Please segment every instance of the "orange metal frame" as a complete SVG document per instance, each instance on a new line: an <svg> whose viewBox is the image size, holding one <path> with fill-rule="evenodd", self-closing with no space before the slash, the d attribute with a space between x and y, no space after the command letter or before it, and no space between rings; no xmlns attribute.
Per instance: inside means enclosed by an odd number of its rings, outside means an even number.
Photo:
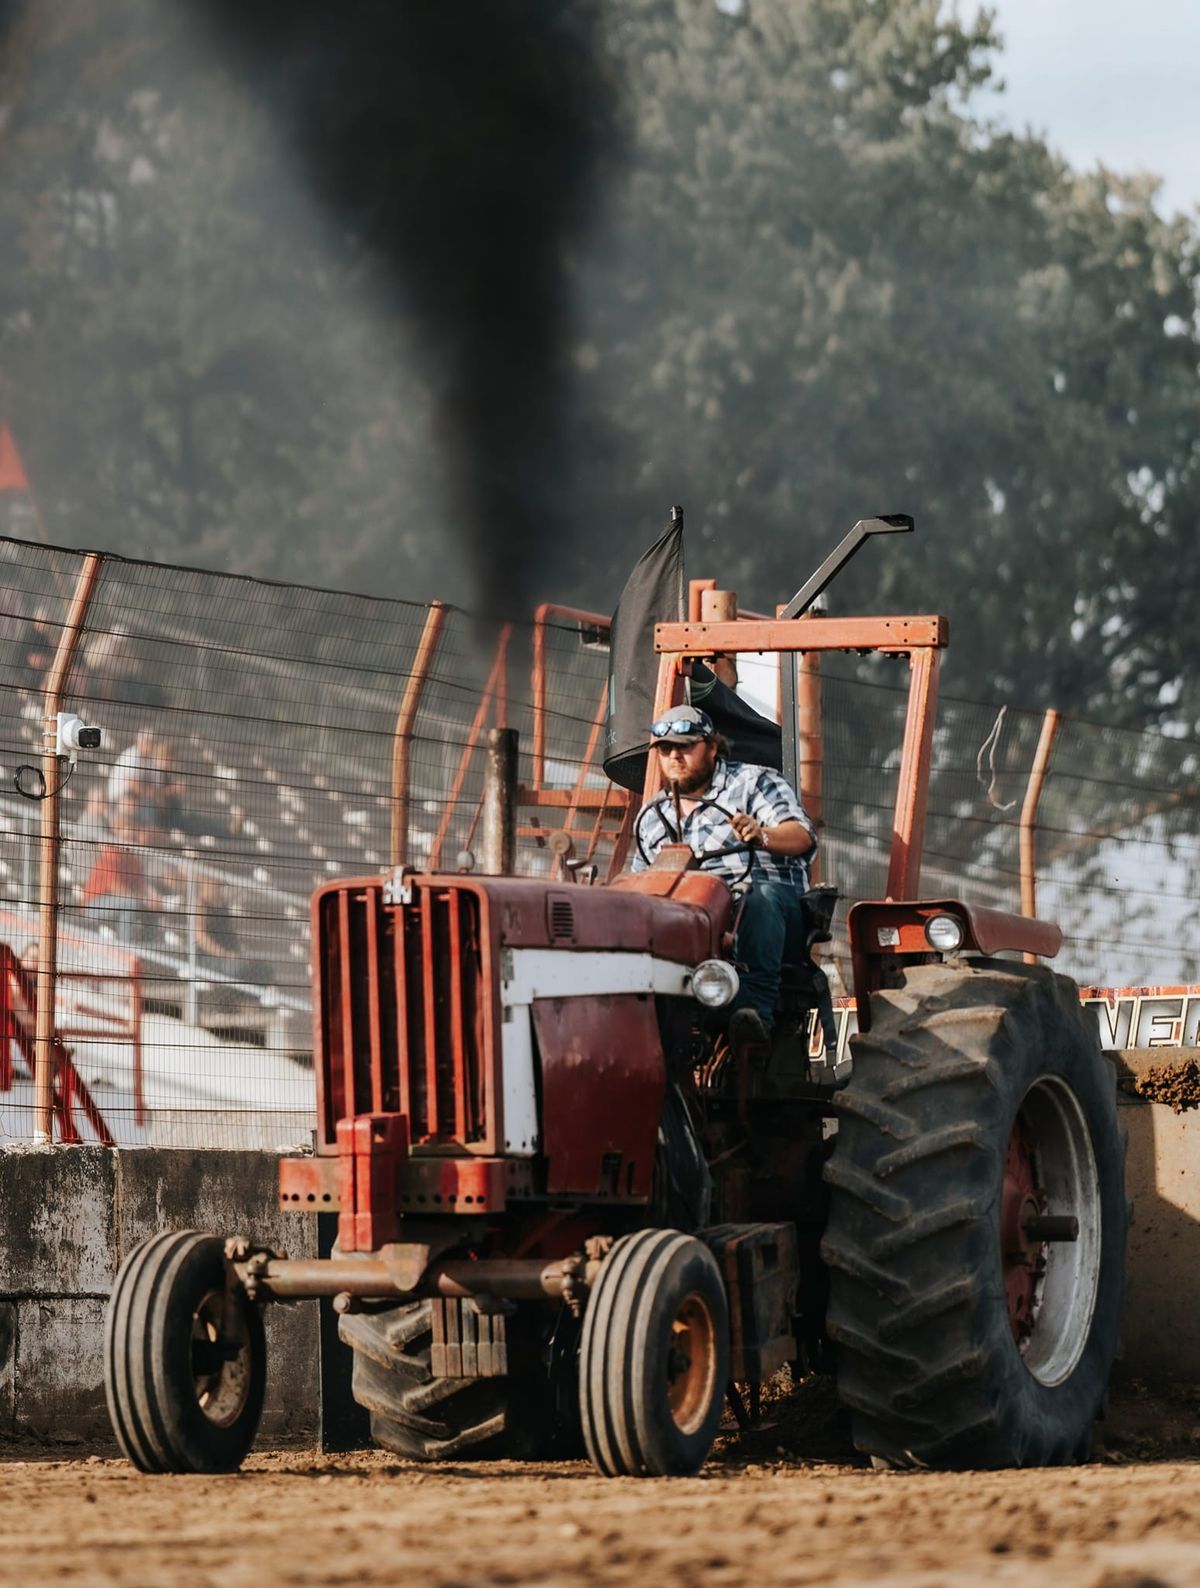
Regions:
<svg viewBox="0 0 1200 1588"><path fill-rule="evenodd" d="M494 726L503 726L506 713L506 670L507 652L512 630L512 624L506 624L501 631L494 660L471 727L429 857L429 870L437 871L441 865L443 848L466 777L490 709L495 709ZM469 846L473 838L479 814L477 809L466 841Z"/></svg>
<svg viewBox="0 0 1200 1588"><path fill-rule="evenodd" d="M608 686L603 687L590 728L587 746L572 790L545 788L547 696L547 629L553 621L577 623L608 634L612 620L605 615L553 603L543 603L535 611L532 638L531 696L533 725L530 785L522 787L518 796L521 806L564 811L562 830L572 837L585 841L583 860L590 863L606 833L606 820L617 817L617 827L607 829L613 844L607 875L609 880L623 868L632 834L632 821L636 811L630 792L607 781L603 789L588 788L587 781L608 710ZM518 837L540 839L546 836L540 826L529 824L518 827ZM576 825L577 818L592 818L581 826Z"/></svg>
<svg viewBox="0 0 1200 1588"><path fill-rule="evenodd" d="M607 782L603 789L588 788L588 779L607 713L607 684L602 691L590 726L588 743L573 788L545 787L548 676L547 629L555 621L585 625L606 634L611 626L609 616L553 603L543 603L535 612L532 635L531 701L533 726L530 783L519 790L520 805L562 814L561 828L584 845L584 861L591 861L605 838L613 843L608 869L609 879L622 869L628 851L635 808L629 792ZM392 768L391 859L393 866L407 862L407 830L411 792L410 749L417 718L448 611L439 603L431 604L395 723ZM506 726L508 653L512 626L502 629L491 669L461 755L428 861L430 869L440 868L453 818L490 712L495 726ZM544 841L550 830L533 821L517 829L520 838ZM475 810L465 841L468 848L473 842L481 815Z"/></svg>
<svg viewBox="0 0 1200 1588"><path fill-rule="evenodd" d="M546 651L546 632L551 622L555 620L589 626L607 633L612 625L608 616L553 603L544 603L535 610L532 631L531 699L532 703L532 745L531 788L536 791L543 787L545 770L547 670Z"/></svg>
<svg viewBox="0 0 1200 1588"><path fill-rule="evenodd" d="M661 658L656 696L656 716L682 700L684 668L689 660L719 652L875 652L909 659L910 689L896 799L886 894L888 899L913 899L919 895L921 866L941 650L949 643L948 620L939 616L895 616L891 617L822 617L819 623L795 619L738 620L718 623L665 623L655 626L655 647ZM662 785L657 758L650 758L644 796L651 799Z"/></svg>

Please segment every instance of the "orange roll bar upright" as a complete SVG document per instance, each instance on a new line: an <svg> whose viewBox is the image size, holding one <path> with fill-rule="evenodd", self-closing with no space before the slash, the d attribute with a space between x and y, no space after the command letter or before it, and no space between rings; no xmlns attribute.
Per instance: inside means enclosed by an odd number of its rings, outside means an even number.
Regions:
<svg viewBox="0 0 1200 1588"><path fill-rule="evenodd" d="M901 761L899 770L886 894L887 899L914 899L919 896L933 735L936 717L940 653L933 649L919 649L910 654L910 689Z"/></svg>
<svg viewBox="0 0 1200 1588"><path fill-rule="evenodd" d="M798 761L798 792L820 839L824 831L823 810L823 765L824 761L821 675L819 654L803 655L799 661L797 703L799 756ZM809 858L809 877L813 884L820 881L820 850Z"/></svg>

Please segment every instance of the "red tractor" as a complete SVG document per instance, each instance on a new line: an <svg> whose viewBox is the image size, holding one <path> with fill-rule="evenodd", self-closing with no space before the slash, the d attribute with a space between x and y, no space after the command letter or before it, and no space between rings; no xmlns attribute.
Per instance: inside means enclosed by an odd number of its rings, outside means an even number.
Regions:
<svg viewBox="0 0 1200 1588"><path fill-rule="evenodd" d="M790 968L769 1054L731 1050L724 1015L736 988L733 892L687 847L664 850L650 870L598 887L501 875L395 873L330 883L313 900L317 1152L280 1163L282 1207L338 1214L338 1244L329 1259L290 1260L241 1237L161 1232L130 1254L116 1280L105 1339L106 1389L115 1432L127 1457L146 1472L235 1469L254 1441L265 1385L263 1305L301 1297L331 1297L353 1362L353 1390L379 1443L409 1458L568 1453L581 1444L603 1474L693 1473L708 1455L724 1405L789 1363L834 1370L859 1448L883 1464L985 1467L1063 1463L1084 1458L1114 1357L1123 1284L1126 1207L1113 1078L1071 982L1032 960L1058 951L1060 932L1046 922L919 895L920 860L939 660L948 630L942 617L805 617L808 605L865 537L912 526L910 520L861 523L776 620L660 624L659 708L673 703L690 658L737 651L784 653L785 684L797 652L878 651L907 660L911 682L885 900L855 904L847 920L859 1024L848 1065L809 1031L829 1030L828 984L812 953ZM836 894L822 887L809 894L810 949L828 939ZM784 688L784 754L795 714ZM505 816L494 778L493 826Z"/></svg>

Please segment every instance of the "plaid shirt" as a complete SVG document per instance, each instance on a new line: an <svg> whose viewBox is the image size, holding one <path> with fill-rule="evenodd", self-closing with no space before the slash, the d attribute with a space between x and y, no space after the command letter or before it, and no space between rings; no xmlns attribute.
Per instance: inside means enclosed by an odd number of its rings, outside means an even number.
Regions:
<svg viewBox="0 0 1200 1588"><path fill-rule="evenodd" d="M768 767L718 759L709 788L700 798L714 800L729 815L724 815L713 805L702 805L684 816L682 837L699 857L728 843L740 842L728 816L747 812L766 829L787 821L799 821L813 837L813 846L804 856L782 856L756 848L748 878L751 883L788 882L804 893L809 887L809 860L816 848L816 830L793 790L781 775ZM651 862L664 844L677 842L673 797L666 789L639 812L635 832ZM747 858L744 852L709 862L705 868L732 883L744 875ZM630 869L636 872L647 869L647 864L636 845Z"/></svg>

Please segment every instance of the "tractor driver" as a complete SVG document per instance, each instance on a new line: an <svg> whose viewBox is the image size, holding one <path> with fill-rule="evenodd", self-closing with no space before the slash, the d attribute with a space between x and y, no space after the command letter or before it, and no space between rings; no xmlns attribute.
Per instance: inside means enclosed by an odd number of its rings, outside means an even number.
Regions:
<svg viewBox="0 0 1200 1588"><path fill-rule="evenodd" d="M686 842L699 857L736 842L754 845L748 875L745 852L717 858L707 866L733 884L745 875L750 884L737 928L736 954L744 968L730 1023L730 1038L734 1043L766 1044L773 1024L785 955L803 953L807 923L801 899L809 886L809 858L816 849L815 828L796 795L781 774L767 767L727 759L725 742L704 710L685 705L673 709L652 725L649 745L659 757L665 789L639 811L635 829L639 843L630 869L641 872L665 844ZM682 817L682 833L676 830L676 792Z"/></svg>

